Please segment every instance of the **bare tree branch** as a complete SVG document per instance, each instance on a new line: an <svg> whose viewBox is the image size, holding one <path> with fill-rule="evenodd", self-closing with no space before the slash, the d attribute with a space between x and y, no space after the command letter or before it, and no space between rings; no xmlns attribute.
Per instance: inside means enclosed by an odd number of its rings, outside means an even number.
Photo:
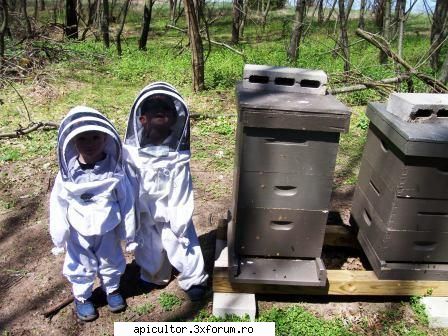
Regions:
<svg viewBox="0 0 448 336"><path fill-rule="evenodd" d="M0 133L0 139L13 138L18 138L25 135L40 129L47 130L59 129L59 124L55 122L49 121L45 121L47 122L33 122L28 125L29 126L23 127L19 125L19 128L12 132L4 133Z"/></svg>
<svg viewBox="0 0 448 336"><path fill-rule="evenodd" d="M245 60L245 54L238 50L225 43L216 41L210 39L209 41L212 45L213 44L224 47L243 57ZM187 30L171 25L166 25L167 28L173 29L181 32L185 34L187 34Z"/></svg>
<svg viewBox="0 0 448 336"><path fill-rule="evenodd" d="M418 71L404 60L392 51L383 41L379 41L375 35L365 31L358 28L356 31L356 34L375 46L381 50L389 57L393 60L401 65L411 74L415 76L421 80L429 86L433 88L434 91L441 93L448 93L448 87L441 82L425 74Z"/></svg>

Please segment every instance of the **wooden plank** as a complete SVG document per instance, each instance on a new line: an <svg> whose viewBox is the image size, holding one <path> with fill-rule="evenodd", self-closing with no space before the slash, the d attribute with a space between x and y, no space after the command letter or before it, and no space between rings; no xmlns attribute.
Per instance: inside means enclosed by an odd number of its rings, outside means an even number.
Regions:
<svg viewBox="0 0 448 336"><path fill-rule="evenodd" d="M240 293L273 294L314 295L355 295L378 296L403 296L424 295L431 291L433 296L448 296L448 281L384 280L377 279L373 271L330 270L327 270L328 278L327 287L305 287L250 284L237 284L229 282L227 268L215 268L213 276L213 292Z"/></svg>

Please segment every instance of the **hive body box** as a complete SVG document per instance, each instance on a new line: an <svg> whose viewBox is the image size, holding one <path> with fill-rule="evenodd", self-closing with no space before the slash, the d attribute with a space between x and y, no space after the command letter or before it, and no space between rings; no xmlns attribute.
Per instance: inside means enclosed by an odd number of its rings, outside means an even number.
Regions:
<svg viewBox="0 0 448 336"><path fill-rule="evenodd" d="M379 279L407 279L448 280L448 121L445 115L446 108L434 104L434 98L426 105L427 94L417 97L404 94L394 94L387 104L374 103L368 104L367 115L371 121L363 154L358 181L352 204L352 215L359 227L358 239ZM416 101L420 102L419 107L412 106ZM409 118L405 115L408 110Z"/></svg>
<svg viewBox="0 0 448 336"><path fill-rule="evenodd" d="M326 271L320 259L328 210L339 137L339 133L348 130L350 115L348 109L333 97L325 94L326 75L322 72L301 69L254 66L245 66L244 79L237 86L238 121L235 166L233 215L228 234L230 280L236 282L295 285L322 286L326 284Z"/></svg>

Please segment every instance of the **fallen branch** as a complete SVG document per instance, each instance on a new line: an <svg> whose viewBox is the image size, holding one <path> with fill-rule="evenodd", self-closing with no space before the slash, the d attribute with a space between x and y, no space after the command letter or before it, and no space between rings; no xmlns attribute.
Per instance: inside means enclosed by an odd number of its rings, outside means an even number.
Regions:
<svg viewBox="0 0 448 336"><path fill-rule="evenodd" d="M0 133L0 139L11 138L17 138L35 131L39 129L48 130L56 129L60 128L58 123L49 121L50 122L33 122L28 125L29 126L23 127L19 125L18 129L12 132L6 133Z"/></svg>
<svg viewBox="0 0 448 336"><path fill-rule="evenodd" d="M399 76L391 78L383 79L379 81L365 82L364 83L350 86L332 89L328 90L330 94L338 94L351 92L358 91L370 88L381 88L388 84L397 83L399 83L408 79L409 79L410 75L408 74L403 74Z"/></svg>
<svg viewBox="0 0 448 336"><path fill-rule="evenodd" d="M388 46L378 40L375 35L365 31L358 28L356 31L356 34L378 48L382 51L389 57L401 65L411 74L415 76L428 85L433 88L433 90L439 93L448 93L448 87L438 80L434 79L427 75L418 71L410 65L404 60L399 56L392 51Z"/></svg>
<svg viewBox="0 0 448 336"><path fill-rule="evenodd" d="M42 312L42 315L47 318L49 318L53 316L66 306L70 304L74 299L73 295L71 295L71 296L64 299L64 300Z"/></svg>

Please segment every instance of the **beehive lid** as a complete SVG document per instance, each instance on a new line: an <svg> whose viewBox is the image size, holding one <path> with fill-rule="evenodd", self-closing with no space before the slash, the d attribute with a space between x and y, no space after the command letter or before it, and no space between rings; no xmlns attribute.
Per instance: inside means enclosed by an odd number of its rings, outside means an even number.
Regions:
<svg viewBox="0 0 448 336"><path fill-rule="evenodd" d="M387 111L387 106L383 103L369 103L367 109L366 113L372 124L376 127L406 156L414 156L433 157L448 158L448 120L439 120L432 122L409 122L392 113Z"/></svg>
<svg viewBox="0 0 448 336"><path fill-rule="evenodd" d="M348 108L334 97L330 95L325 95L282 91L264 90L257 88L247 88L240 82L237 86L237 98L240 120L246 126L255 127L281 128L319 131L338 132L345 132L348 130L350 118L350 112Z"/></svg>

